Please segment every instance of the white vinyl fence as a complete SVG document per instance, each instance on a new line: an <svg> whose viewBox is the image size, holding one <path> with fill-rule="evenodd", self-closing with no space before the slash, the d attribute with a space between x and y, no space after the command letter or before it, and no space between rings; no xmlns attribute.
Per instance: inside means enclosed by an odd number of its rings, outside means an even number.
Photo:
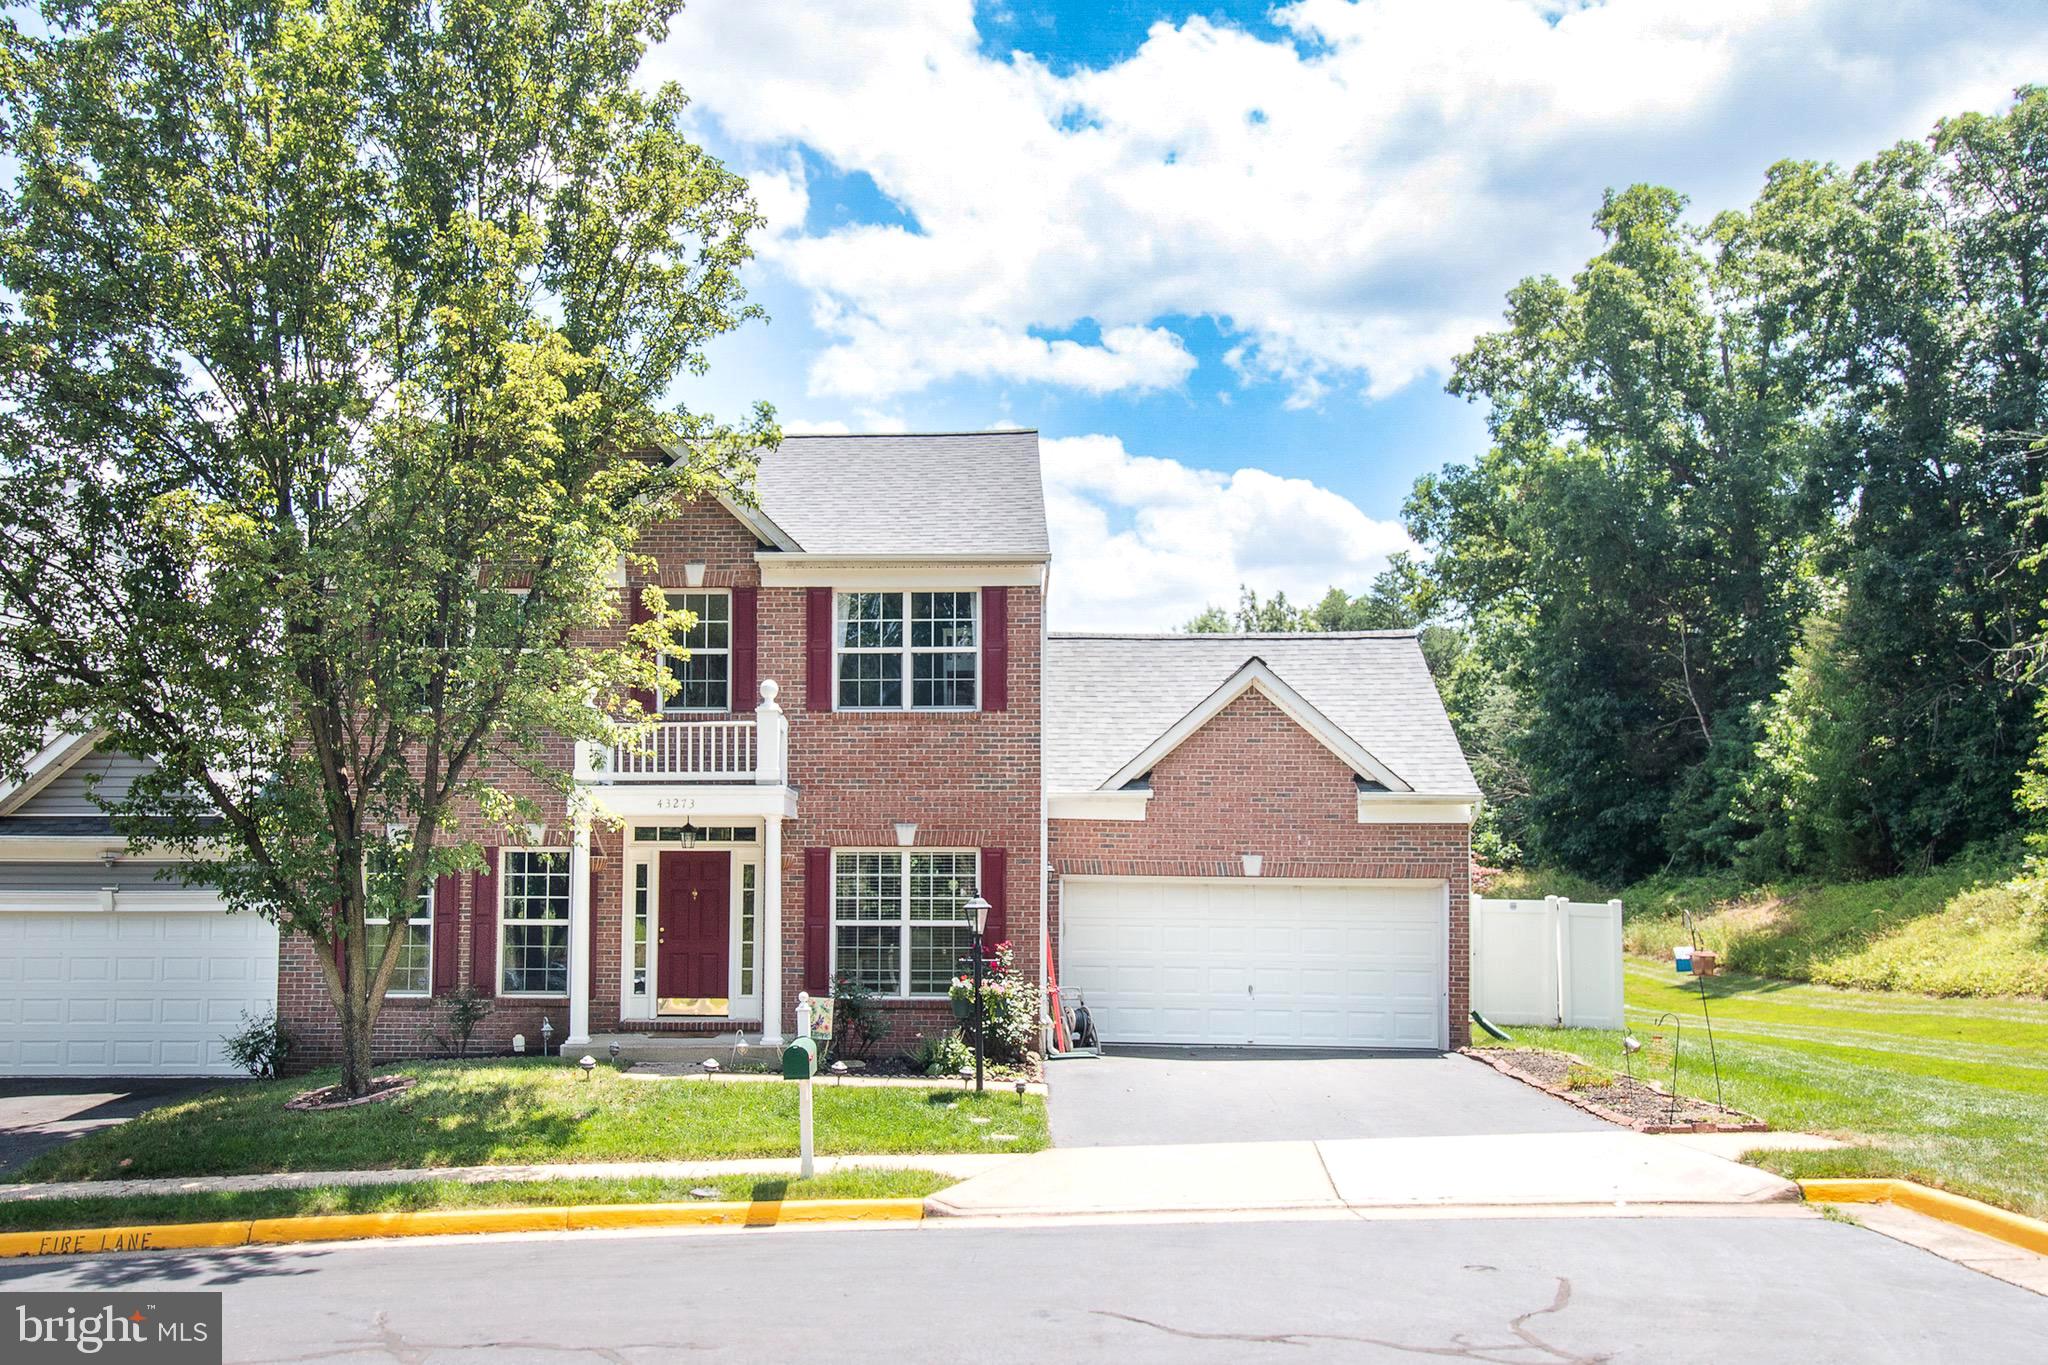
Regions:
<svg viewBox="0 0 2048 1365"><path fill-rule="evenodd" d="M1617 1029L1623 1027L1622 902L1580 903L1552 897L1536 900L1474 899L1471 930L1471 1006L1493 1023Z"/></svg>

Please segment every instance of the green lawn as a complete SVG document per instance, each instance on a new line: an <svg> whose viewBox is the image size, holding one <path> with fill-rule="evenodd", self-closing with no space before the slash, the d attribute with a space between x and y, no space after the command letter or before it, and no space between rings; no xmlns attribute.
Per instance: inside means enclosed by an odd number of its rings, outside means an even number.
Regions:
<svg viewBox="0 0 2048 1365"><path fill-rule="evenodd" d="M1794 1178L1848 1175L1899 1176L1957 1191L2036 1216L2048 1216L2048 1002L2012 999L1959 999L1845 990L1730 974L1708 980L1712 1017L1727 1102L1782 1129L1830 1133L1860 1144L1836 1152L1760 1154L1759 1164ZM1667 1010L1684 1020L1680 1090L1711 1098L1713 1089L1698 994L1666 964L1630 958L1626 965L1626 1004L1632 1030L1644 1037ZM1619 1034L1605 1031L1509 1028L1518 1043L1559 1048L1616 1071L1624 1069Z"/></svg>
<svg viewBox="0 0 2048 1365"><path fill-rule="evenodd" d="M417 1063L392 1068L420 1077L413 1091L394 1101L320 1113L293 1113L281 1106L294 1093L335 1079L331 1071L285 1081L229 1087L158 1109L35 1158L12 1178L37 1181L525 1163L795 1156L797 1152L797 1086L785 1083L630 1079L601 1066L590 1080L558 1060ZM1043 1098L993 1090L979 1097L959 1089L844 1086L821 1080L815 1090L817 1149L821 1154L1012 1152L1039 1150L1048 1144Z"/></svg>
<svg viewBox="0 0 2048 1365"><path fill-rule="evenodd" d="M1630 953L1668 958L1672 946L1685 938L1683 911L1695 914L1702 946L1716 949L1727 967L1763 976L1856 988L1967 996L2048 996L2048 895L2022 878L2023 862L2018 850L1980 848L1926 872L1855 882L1748 885L1728 873L1652 878L1619 891L1625 907L1625 946ZM1617 893L1566 873L1520 868L1495 878L1484 894L1501 899L1559 895L1576 900L1604 900Z"/></svg>
<svg viewBox="0 0 2048 1365"><path fill-rule="evenodd" d="M395 1184L233 1192L197 1192L158 1196L45 1199L0 1202L0 1233L167 1223L230 1221L301 1216L483 1208L765 1200L922 1198L954 1183L950 1177L924 1170L853 1169L825 1174L810 1180L739 1175L689 1179L587 1178L466 1183L444 1180L411 1181ZM715 1197L692 1193L704 1189L717 1190Z"/></svg>

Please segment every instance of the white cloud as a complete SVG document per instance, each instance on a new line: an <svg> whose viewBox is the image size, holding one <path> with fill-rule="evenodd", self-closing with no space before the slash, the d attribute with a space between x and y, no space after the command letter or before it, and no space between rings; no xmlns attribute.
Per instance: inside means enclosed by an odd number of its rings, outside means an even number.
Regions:
<svg viewBox="0 0 2048 1365"><path fill-rule="evenodd" d="M1229 473L1187 467L1174 459L1130 454L1117 436L1091 435L1040 441L1054 562L1049 621L1057 629L1170 629L1212 604L1234 607L1241 583L1266 594L1280 590L1296 601L1316 601L1329 586L1362 589L1396 551L1413 547L1400 525L1370 518L1348 499L1311 482L1249 467Z"/></svg>
<svg viewBox="0 0 2048 1365"><path fill-rule="evenodd" d="M856 420L787 418L779 418L779 426L785 435L899 434L908 430L907 420L899 414L864 408L857 411Z"/></svg>
<svg viewBox="0 0 2048 1365"><path fill-rule="evenodd" d="M813 393L874 403L958 377L1043 383L1096 393L1174 388L1195 366L1170 320L1205 315L1223 325L1244 382L1280 384L1298 405L1346 390L1381 396L1435 370L1499 313L1502 291L1523 273L1569 268L1588 251L1587 223L1603 187L1654 178L1695 193L1702 214L1749 199L1766 165L1784 155L1851 158L1925 131L1938 113L1995 105L2048 59L2037 0L1717 0L1707 5L1655 0L1301 0L1273 12L1286 34L1269 39L1202 18L1155 25L1139 50L1111 68L1058 75L1027 55L983 56L971 0L849 0L827 7L697 0L649 60L649 76L680 78L745 163L766 169L759 200L775 224L762 255L810 294L814 323L830 340L810 369ZM800 144L839 173L864 172L906 216L909 226L848 225L813 233L800 228L811 193L793 150Z"/></svg>

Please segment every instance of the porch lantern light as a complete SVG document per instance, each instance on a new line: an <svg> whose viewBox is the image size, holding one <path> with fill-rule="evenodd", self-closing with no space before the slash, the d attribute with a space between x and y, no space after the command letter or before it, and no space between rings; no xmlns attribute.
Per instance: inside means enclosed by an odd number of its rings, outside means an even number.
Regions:
<svg viewBox="0 0 2048 1365"><path fill-rule="evenodd" d="M987 918L993 906L977 892L965 903L964 908L972 918L975 936L978 940L986 931Z"/></svg>
<svg viewBox="0 0 2048 1365"><path fill-rule="evenodd" d="M544 1015L540 1029L543 1055L552 1055L551 1042L553 1027L550 1020Z"/></svg>
<svg viewBox="0 0 2048 1365"><path fill-rule="evenodd" d="M897 821L893 823L897 844L902 847L911 847L915 842L918 829L918 824L914 821Z"/></svg>
<svg viewBox="0 0 2048 1365"><path fill-rule="evenodd" d="M984 949L983 941L991 905L978 891L962 905L972 921L972 957L971 961L975 1030L975 1055L973 1073L976 1093L984 1090L985 1021L985 1004L983 995ZM966 1068L962 1068L964 1084Z"/></svg>
<svg viewBox="0 0 2048 1365"><path fill-rule="evenodd" d="M681 828L679 838L684 847L693 847L698 841L698 831L692 822L686 818L685 823Z"/></svg>
<svg viewBox="0 0 2048 1365"><path fill-rule="evenodd" d="M694 588L702 588L707 567L704 562L687 562L684 566L685 587Z"/></svg>

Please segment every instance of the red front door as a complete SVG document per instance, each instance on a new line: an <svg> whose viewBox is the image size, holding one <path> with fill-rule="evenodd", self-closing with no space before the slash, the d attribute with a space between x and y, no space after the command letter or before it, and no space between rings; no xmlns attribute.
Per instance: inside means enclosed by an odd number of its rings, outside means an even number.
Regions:
<svg viewBox="0 0 2048 1365"><path fill-rule="evenodd" d="M729 852L662 851L659 866L660 906L657 952L657 993L661 999L725 999L728 995L730 928L730 856Z"/></svg>

